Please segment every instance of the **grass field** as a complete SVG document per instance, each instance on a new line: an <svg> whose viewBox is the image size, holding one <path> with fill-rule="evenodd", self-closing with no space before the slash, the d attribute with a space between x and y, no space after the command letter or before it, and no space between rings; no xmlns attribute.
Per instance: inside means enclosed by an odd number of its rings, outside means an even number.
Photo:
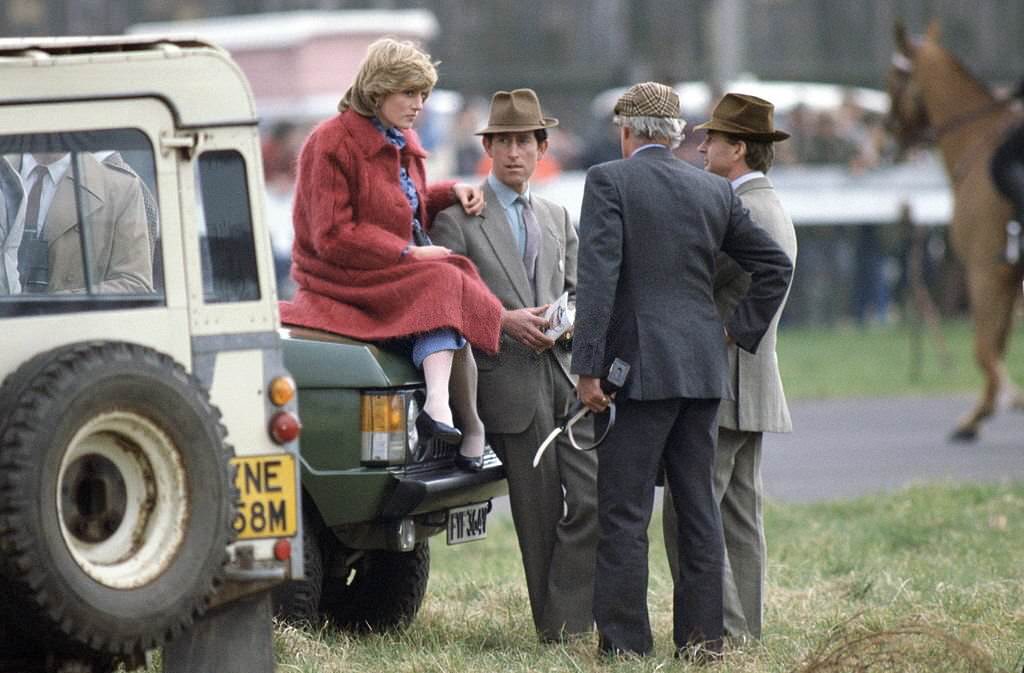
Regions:
<svg viewBox="0 0 1024 673"><path fill-rule="evenodd" d="M880 671L934 672L957 671L1020 671L1024 660L1024 512L1024 484L997 486L922 486L901 493L833 504L799 505L770 504L766 517L770 559L764 637L761 643L729 647L724 663L714 669L723 673L838 673ZM649 597L656 642L656 655L642 660L607 661L596 657L596 638L559 646L539 645L532 634L526 594L510 519L497 517L487 540L451 549L435 542L429 592L418 619L403 634L352 636L324 627L306 630L279 624L276 634L279 673L349 672L436 673L603 671L610 673L689 669L671 657L671 588L657 519L651 527L651 576Z"/></svg>
<svg viewBox="0 0 1024 673"><path fill-rule="evenodd" d="M732 647L719 670L723 673L825 673L995 671L1018 673L1024 663L1024 516L1024 484L1009 486L924 486L900 493L845 502L808 505L769 504L766 516L769 556L765 638L758 644ZM417 621L402 634L355 637L324 627L313 630L279 624L276 635L280 673L389 671L394 673L573 672L650 672L688 669L671 656L671 585L663 553L659 518L652 523L650 601L657 648L656 656L643 660L606 662L596 656L596 639L559 646L541 646L533 636L526 593L510 519L495 517L489 539L453 549L434 542L432 572L427 598ZM779 356L788 395L793 399L949 394L979 391L982 380L973 362L971 325L965 321L944 323L942 334L949 357L943 361L933 333L916 334L906 325L834 329L785 329L780 335ZM1024 346L1013 343L1006 362L1017 380L1024 382Z"/></svg>
<svg viewBox="0 0 1024 673"><path fill-rule="evenodd" d="M781 329L777 350L787 395L791 399L814 399L844 397L883 397L907 395L932 395L980 391L982 379L973 359L972 326L966 321L946 321L941 328L949 359L943 357L934 334L923 329L915 330L905 323L891 326L850 327L830 329L814 328ZM1010 373L1017 382L1024 382L1024 337L1018 334L1016 341L1012 340L1006 360Z"/></svg>
<svg viewBox="0 0 1024 673"><path fill-rule="evenodd" d="M814 505L769 504L766 514L769 560L764 639L760 643L731 646L723 663L712 670L729 673L1021 672L1024 658L1024 483L998 486L922 486L896 494ZM657 514L651 528L650 606L657 647L655 656L642 660L605 661L596 657L596 637L560 646L540 645L534 637L515 537L508 517L492 518L488 540L449 548L434 538L430 586L418 619L402 633L355 636L324 626L302 628L278 623L275 639L279 673L445 673L644 672L691 669L671 657L671 589ZM838 329L787 329L780 334L779 359L790 399L948 394L979 391L981 380L973 363L970 325L955 321L942 327L950 362L942 364L932 334L922 334L919 369L914 367L913 333L905 326ZM1024 383L1024 346L1013 345L1007 362L1016 379Z"/></svg>

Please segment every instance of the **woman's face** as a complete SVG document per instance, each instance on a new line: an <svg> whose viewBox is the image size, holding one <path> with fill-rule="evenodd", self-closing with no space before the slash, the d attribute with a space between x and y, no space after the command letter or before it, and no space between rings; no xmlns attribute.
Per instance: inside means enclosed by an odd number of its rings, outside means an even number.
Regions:
<svg viewBox="0 0 1024 673"><path fill-rule="evenodd" d="M381 102L378 112L378 119L388 127L395 127L402 130L411 128L421 110L428 95L426 90L409 90L388 94Z"/></svg>

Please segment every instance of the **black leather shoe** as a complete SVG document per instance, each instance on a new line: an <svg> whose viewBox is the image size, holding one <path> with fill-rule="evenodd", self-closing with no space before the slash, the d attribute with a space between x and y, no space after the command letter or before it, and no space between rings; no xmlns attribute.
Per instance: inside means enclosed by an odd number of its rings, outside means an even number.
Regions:
<svg viewBox="0 0 1024 673"><path fill-rule="evenodd" d="M483 456L469 457L457 452L454 458L454 463L458 468L468 472L481 472L484 466L484 460Z"/></svg>
<svg viewBox="0 0 1024 673"><path fill-rule="evenodd" d="M599 637L598 652L600 657L612 658L627 657L633 657L637 658L646 656L651 653L622 648L614 645L611 642L604 634L599 633Z"/></svg>
<svg viewBox="0 0 1024 673"><path fill-rule="evenodd" d="M461 443L462 439L462 435L461 431L450 425L435 420L425 411L421 411L417 417L415 423L418 433L420 442L426 444L435 439L450 445L457 445Z"/></svg>

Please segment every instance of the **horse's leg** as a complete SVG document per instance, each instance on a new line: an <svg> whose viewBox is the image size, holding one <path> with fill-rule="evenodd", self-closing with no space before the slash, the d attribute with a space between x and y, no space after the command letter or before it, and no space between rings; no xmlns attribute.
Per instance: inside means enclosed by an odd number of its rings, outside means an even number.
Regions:
<svg viewBox="0 0 1024 673"><path fill-rule="evenodd" d="M995 412L1001 385L1007 378L1003 361L1012 320L1012 310L1017 296L1016 275L1007 265L993 264L990 268L969 270L968 284L970 304L975 328L974 353L977 364L982 371L985 380L982 397L974 409L960 420L952 436L956 441L971 441L976 439L981 422Z"/></svg>
<svg viewBox="0 0 1024 673"><path fill-rule="evenodd" d="M1008 407L1015 411L1024 411L1024 392L1013 380L1005 363L1005 356L1008 350L1010 335L1013 325L1015 301L1011 301L1009 320L1001 352L1001 387ZM1013 299L1017 298L1017 292L1024 277L1024 269L1017 267L1011 283L1014 294Z"/></svg>

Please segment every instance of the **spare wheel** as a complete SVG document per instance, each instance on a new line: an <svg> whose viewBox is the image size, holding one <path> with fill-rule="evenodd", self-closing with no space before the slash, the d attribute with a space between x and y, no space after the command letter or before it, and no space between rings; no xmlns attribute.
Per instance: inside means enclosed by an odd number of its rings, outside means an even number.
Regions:
<svg viewBox="0 0 1024 673"><path fill-rule="evenodd" d="M33 358L5 380L0 392L0 570L8 593L15 603L4 608L19 611L22 630L65 644L65 649L88 649L132 656L159 646L188 627L205 608L222 577L233 517L233 498L224 428L203 387L172 359L147 347L119 342L91 342L60 348Z"/></svg>

